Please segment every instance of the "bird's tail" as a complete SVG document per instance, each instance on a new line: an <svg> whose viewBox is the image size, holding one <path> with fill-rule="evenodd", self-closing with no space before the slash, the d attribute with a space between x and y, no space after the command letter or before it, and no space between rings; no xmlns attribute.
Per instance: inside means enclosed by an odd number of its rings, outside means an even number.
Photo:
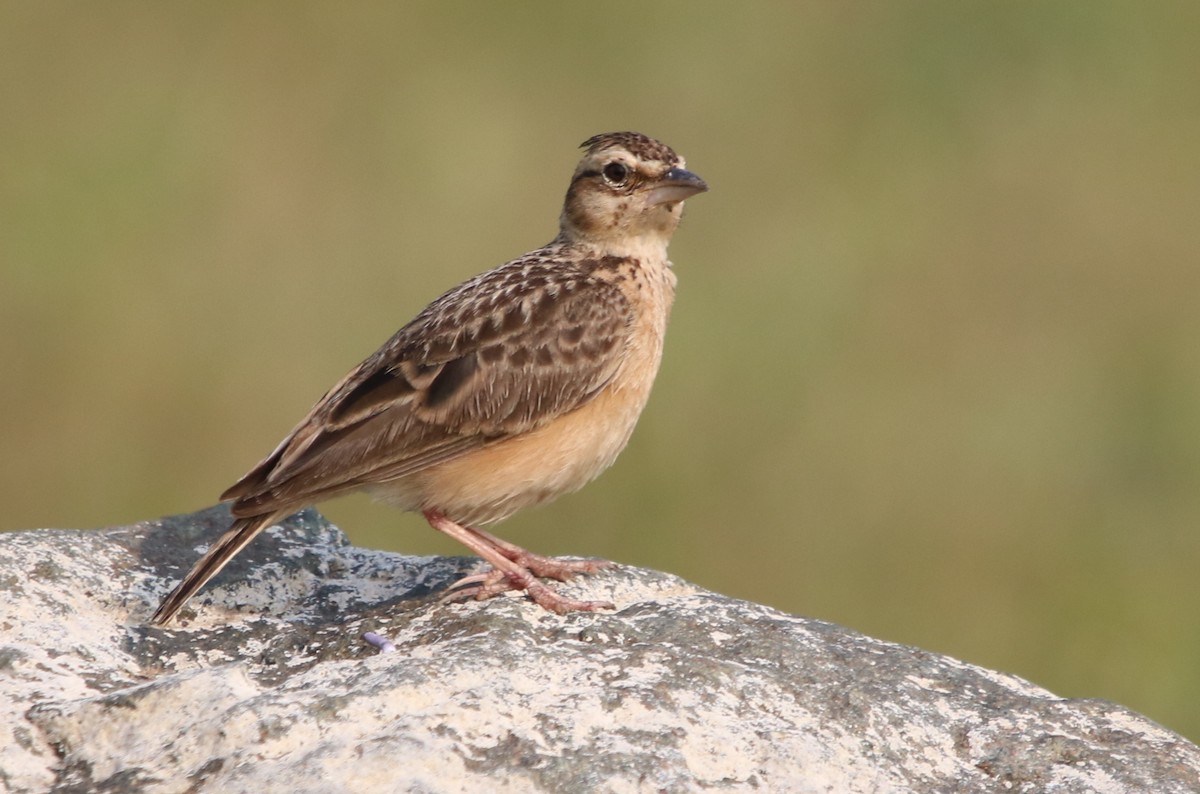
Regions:
<svg viewBox="0 0 1200 794"><path fill-rule="evenodd" d="M151 623L159 625L167 623L186 603L263 529L282 516L276 512L263 515L239 518L234 521L230 528L205 552L183 579L162 602L151 619Z"/></svg>

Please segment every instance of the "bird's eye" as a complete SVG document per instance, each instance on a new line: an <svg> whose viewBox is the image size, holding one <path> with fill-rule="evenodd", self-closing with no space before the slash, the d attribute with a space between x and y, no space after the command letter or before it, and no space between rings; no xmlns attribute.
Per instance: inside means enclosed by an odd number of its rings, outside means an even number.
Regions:
<svg viewBox="0 0 1200 794"><path fill-rule="evenodd" d="M629 174L629 169L622 162L612 162L604 166L602 173L606 181L611 185L615 187L621 187L627 182Z"/></svg>

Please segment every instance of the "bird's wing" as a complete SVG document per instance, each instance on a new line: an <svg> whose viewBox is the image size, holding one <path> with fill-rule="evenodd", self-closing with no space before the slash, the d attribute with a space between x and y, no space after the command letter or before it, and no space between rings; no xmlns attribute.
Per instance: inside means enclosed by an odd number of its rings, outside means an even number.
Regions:
<svg viewBox="0 0 1200 794"><path fill-rule="evenodd" d="M632 307L617 285L596 275L595 262L562 263L531 255L468 281L435 301L384 345L331 389L275 451L221 496L234 501L235 516L258 515L314 501L369 483L396 479L463 454L482 445L535 428L588 402L612 379L623 361L633 321Z"/></svg>

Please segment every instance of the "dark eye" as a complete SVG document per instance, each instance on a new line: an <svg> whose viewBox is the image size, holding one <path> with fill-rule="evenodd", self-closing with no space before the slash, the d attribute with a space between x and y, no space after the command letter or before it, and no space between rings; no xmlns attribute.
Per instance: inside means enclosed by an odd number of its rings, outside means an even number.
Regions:
<svg viewBox="0 0 1200 794"><path fill-rule="evenodd" d="M622 187L626 182L629 175L629 170L622 162L612 162L604 166L602 173L606 181L610 184L616 187Z"/></svg>

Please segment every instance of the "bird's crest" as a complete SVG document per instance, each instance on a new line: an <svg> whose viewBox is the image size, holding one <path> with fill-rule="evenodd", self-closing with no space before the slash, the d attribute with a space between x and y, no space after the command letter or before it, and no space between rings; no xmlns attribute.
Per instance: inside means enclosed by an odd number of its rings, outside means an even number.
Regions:
<svg viewBox="0 0 1200 794"><path fill-rule="evenodd" d="M630 131L597 134L580 144L580 148L586 149L588 156L613 147L622 147L639 159L645 161L659 161L673 166L682 160L668 145L641 133Z"/></svg>

